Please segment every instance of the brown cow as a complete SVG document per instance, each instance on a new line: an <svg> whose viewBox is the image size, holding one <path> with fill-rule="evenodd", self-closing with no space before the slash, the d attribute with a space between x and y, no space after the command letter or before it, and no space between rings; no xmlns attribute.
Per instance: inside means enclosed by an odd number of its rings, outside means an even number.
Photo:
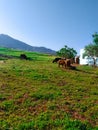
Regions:
<svg viewBox="0 0 98 130"><path fill-rule="evenodd" d="M75 63L75 58L71 58L71 60L70 58L71 64Z"/></svg>
<svg viewBox="0 0 98 130"><path fill-rule="evenodd" d="M58 61L58 67L60 67L61 66L66 68L71 66L71 62L70 59L65 59L67 60L61 59Z"/></svg>
<svg viewBox="0 0 98 130"><path fill-rule="evenodd" d="M71 65L71 60L70 59L66 59L65 62L65 68L72 66Z"/></svg>
<svg viewBox="0 0 98 130"><path fill-rule="evenodd" d="M60 59L58 62L58 67L62 66L63 68L65 65L65 60L64 59Z"/></svg>

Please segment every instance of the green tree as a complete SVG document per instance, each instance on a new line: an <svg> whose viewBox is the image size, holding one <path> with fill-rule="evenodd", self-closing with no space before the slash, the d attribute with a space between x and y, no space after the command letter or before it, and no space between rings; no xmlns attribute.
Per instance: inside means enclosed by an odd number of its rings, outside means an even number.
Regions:
<svg viewBox="0 0 98 130"><path fill-rule="evenodd" d="M84 56L92 57L94 61L94 66L96 63L96 57L98 57L98 33L96 33L92 35L93 39L93 43L91 43L86 46L85 47L85 51Z"/></svg>
<svg viewBox="0 0 98 130"><path fill-rule="evenodd" d="M76 50L72 49L74 48L69 48L66 44L65 47L60 49L61 50L57 51L57 55L61 57L68 58L74 58L75 57L77 53Z"/></svg>
<svg viewBox="0 0 98 130"><path fill-rule="evenodd" d="M96 31L96 33L92 35L93 39L93 41L97 46L98 44L98 33Z"/></svg>

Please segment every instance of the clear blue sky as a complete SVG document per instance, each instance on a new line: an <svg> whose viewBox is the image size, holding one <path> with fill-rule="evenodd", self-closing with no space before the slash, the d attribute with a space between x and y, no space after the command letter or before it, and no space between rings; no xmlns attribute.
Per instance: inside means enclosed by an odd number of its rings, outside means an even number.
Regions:
<svg viewBox="0 0 98 130"><path fill-rule="evenodd" d="M42 46L55 50L59 50L66 45L71 48L73 47L78 53L82 47L83 48L88 44L92 42L92 35L93 33L98 32L98 0L0 0L0 34L6 34L33 46Z"/></svg>

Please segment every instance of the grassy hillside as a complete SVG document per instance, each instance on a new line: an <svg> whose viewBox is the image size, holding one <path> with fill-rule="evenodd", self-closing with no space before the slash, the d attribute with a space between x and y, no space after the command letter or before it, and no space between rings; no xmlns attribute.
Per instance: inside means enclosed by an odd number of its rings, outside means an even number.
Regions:
<svg viewBox="0 0 98 130"><path fill-rule="evenodd" d="M3 48L0 47L0 54L8 56L8 57L11 56L11 58L18 58L19 59L21 54L25 54L28 58L28 59L35 60L47 60L53 58L51 57L47 54L36 53L36 52L23 51L19 50L21 51L13 49ZM3 60L4 58L7 59L9 58L3 56ZM2 57L0 56L1 61L2 59ZM54 57L54 56L53 55L53 57ZM49 57L49 58L48 59L48 57Z"/></svg>
<svg viewBox="0 0 98 130"><path fill-rule="evenodd" d="M21 60L18 58L7 59L4 63L0 61L0 118L0 130L8 130L6 129L14 130L97 130L98 128L98 68L93 68L89 66L77 66L77 70L70 70L59 68L57 64L51 62L54 57L47 55L43 55L36 53L24 52L29 58L30 56L31 60ZM13 50L3 50L4 48L0 49L0 53L5 54L12 55L18 57L23 52Z"/></svg>

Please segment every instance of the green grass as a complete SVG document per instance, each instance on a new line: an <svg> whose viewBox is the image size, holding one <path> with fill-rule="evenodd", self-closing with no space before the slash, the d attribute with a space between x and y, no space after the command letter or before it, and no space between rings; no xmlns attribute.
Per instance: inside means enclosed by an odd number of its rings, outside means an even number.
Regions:
<svg viewBox="0 0 98 130"><path fill-rule="evenodd" d="M7 59L4 63L0 63L0 130L57 130L98 130L98 68L94 68L89 66L77 66L77 70L70 70L61 68L60 69L56 63L52 63L54 56L47 55L29 52L24 52L29 58L30 56L31 60L20 60L19 58ZM0 53L9 55L18 56L23 52L20 51L12 50L1 48Z"/></svg>
<svg viewBox="0 0 98 130"><path fill-rule="evenodd" d="M19 58L20 56L20 54L25 54L26 55L28 59L35 60L50 60L51 58L51 56L47 54L42 54L34 52L31 52L18 50L6 48L1 47L3 48L0 47L0 54L3 54L9 56L16 57L14 58ZM0 58L2 61L2 57L0 57ZM6 57L5 59L7 59ZM4 59L4 58L3 57L3 59Z"/></svg>

